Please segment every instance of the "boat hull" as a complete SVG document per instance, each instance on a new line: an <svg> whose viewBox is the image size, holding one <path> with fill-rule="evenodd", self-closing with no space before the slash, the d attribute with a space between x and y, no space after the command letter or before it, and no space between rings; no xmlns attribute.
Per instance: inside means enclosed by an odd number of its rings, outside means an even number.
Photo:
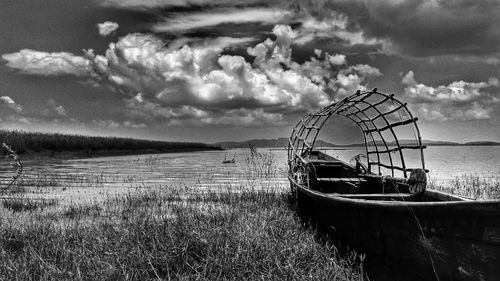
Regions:
<svg viewBox="0 0 500 281"><path fill-rule="evenodd" d="M360 253L365 253L367 270L370 277L376 280L500 280L500 201L461 201L439 202L413 202L364 200L344 198L315 191L298 184L290 177L297 209L301 218L338 243Z"/></svg>

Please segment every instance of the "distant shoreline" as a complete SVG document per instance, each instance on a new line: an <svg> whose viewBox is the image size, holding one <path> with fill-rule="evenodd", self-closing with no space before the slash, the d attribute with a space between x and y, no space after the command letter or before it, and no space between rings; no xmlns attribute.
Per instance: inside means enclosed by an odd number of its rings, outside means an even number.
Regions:
<svg viewBox="0 0 500 281"><path fill-rule="evenodd" d="M424 146L430 147L434 146L445 147L459 147L457 146L466 147L490 146L499 146L500 144L429 144L425 145L424 143ZM352 148L363 148L366 146L362 145L348 145L344 146L339 145L339 146L316 147L315 148L315 149L326 150L346 150ZM256 146L256 148L268 149L273 150L286 150L289 148L285 147L274 147L260 146ZM240 146L242 147L232 147L228 148L226 147L223 149L244 149L249 147ZM393 145L388 145L391 146L395 146Z"/></svg>
<svg viewBox="0 0 500 281"><path fill-rule="evenodd" d="M71 159L96 158L101 157L124 156L129 156L150 154L154 155L155 154L183 153L206 151L223 151L224 149L220 148L202 149L198 149L194 148L192 149L161 150L150 149L142 150L113 150L91 151L50 151L30 152L26 152L19 154L20 160L26 159L43 158L58 159L62 159L66 160Z"/></svg>
<svg viewBox="0 0 500 281"><path fill-rule="evenodd" d="M258 148L280 148L287 147L289 142L288 138L282 138L284 137L276 139L254 139L243 141L239 141L217 142L212 144L226 148L247 148L251 146ZM425 146L496 146L500 145L500 142L488 141L477 141L461 143L446 141L442 141L422 140L422 144ZM365 147L365 143L337 144L318 139L314 142L317 147L334 148L361 147ZM416 145L416 141L408 139L399 139L399 145ZM396 146L395 140L387 143L388 146ZM376 145L385 145L380 141L376 141Z"/></svg>
<svg viewBox="0 0 500 281"><path fill-rule="evenodd" d="M177 142L111 137L104 137L94 136L40 133L34 132L0 130L0 143L5 143L16 153L20 156L26 158L35 158L40 157L47 158L77 158L111 156L166 153L189 152L211 150L222 150L224 149L220 146L197 142Z"/></svg>

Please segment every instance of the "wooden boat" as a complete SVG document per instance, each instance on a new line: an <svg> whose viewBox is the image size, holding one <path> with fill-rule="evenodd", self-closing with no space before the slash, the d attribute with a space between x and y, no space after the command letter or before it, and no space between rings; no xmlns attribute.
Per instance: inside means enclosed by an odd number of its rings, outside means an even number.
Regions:
<svg viewBox="0 0 500 281"><path fill-rule="evenodd" d="M221 162L224 164L228 164L235 163L235 161L236 155L234 155L232 159L228 159L226 156L226 153L224 156L224 160Z"/></svg>
<svg viewBox="0 0 500 281"><path fill-rule="evenodd" d="M416 121L405 104L390 95L379 93L375 90L368 92L358 92L318 111L307 115L293 129L288 148L289 178L297 210L303 220L309 223L321 233L343 246L365 253L368 275L375 280L500 280L500 200L478 201L426 188L426 173L422 141ZM346 117L358 125L365 138L366 166L358 157L354 166L316 150L314 146L318 133L329 118L338 115ZM396 127L408 127L416 133L414 143L397 139ZM412 168L407 167L404 155L415 155L411 162L419 164Z"/></svg>

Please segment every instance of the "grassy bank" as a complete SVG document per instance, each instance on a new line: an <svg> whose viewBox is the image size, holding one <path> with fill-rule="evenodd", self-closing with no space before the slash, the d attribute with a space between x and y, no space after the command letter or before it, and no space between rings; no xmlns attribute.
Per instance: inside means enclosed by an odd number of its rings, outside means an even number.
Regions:
<svg viewBox="0 0 500 281"><path fill-rule="evenodd" d="M173 152L181 152L207 150L220 150L221 148L217 146L201 143L156 141L127 138L86 136L80 135L53 134L18 131L0 130L0 143L3 142L9 144L11 148L19 154L41 154L51 156L61 155L66 156L76 155L81 156L108 155Z"/></svg>
<svg viewBox="0 0 500 281"><path fill-rule="evenodd" d="M226 188L219 190L202 192L187 187L157 190L138 189L127 194L108 198L102 203L74 206L59 206L56 202L14 201L3 201L0 220L0 280L68 280L234 280L362 280L362 271L354 256L339 259L332 246L317 243L310 231L302 227L298 219L289 207L286 193L270 190L253 190L245 188Z"/></svg>

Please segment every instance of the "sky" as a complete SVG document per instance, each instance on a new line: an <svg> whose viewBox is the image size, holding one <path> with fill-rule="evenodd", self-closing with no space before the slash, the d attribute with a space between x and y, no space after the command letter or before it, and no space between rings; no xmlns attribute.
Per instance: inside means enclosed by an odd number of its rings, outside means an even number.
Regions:
<svg viewBox="0 0 500 281"><path fill-rule="evenodd" d="M407 103L418 119L423 139L463 142L481 140L500 141L500 0L456 0L450 1L428 0L303 0L33 0L0 0L0 127L9 129L94 135L122 136L175 141L194 141L213 142L227 140L237 141L255 138L287 137L301 117L361 90L377 88L379 92L389 93ZM348 121L337 119L328 130L332 141L339 143L359 142L359 133Z"/></svg>

